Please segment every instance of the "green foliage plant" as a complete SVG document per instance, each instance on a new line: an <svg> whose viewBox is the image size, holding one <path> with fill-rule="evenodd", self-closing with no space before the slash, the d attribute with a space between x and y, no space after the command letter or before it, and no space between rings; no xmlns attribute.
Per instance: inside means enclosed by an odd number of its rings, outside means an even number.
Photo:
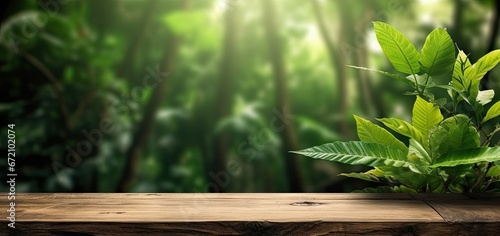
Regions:
<svg viewBox="0 0 500 236"><path fill-rule="evenodd" d="M500 129L500 124L491 124L500 113L500 101L490 104L494 96L494 90L479 91L480 80L500 62L500 50L495 50L485 55L473 64L464 52L456 49L450 36L445 29L439 28L435 29L428 35L420 52L415 47L403 34L390 25L382 22L374 22L376 37L384 53L394 68L403 75L368 68L349 66L353 68L377 72L410 85L413 90L405 93L416 97L413 107L411 123L397 118L387 118L377 119L386 129L364 118L354 115L360 141L334 142L293 152L310 157L353 165L366 165L374 168L362 173L345 173L340 175L380 183L381 187L364 189L357 192L423 192L444 193L483 192L500 192L492 183L500 181L500 143L495 135ZM440 85L434 82L432 77L437 75L451 77L449 84ZM441 89L447 90L449 97L437 98L433 92ZM403 141L396 138L391 131L406 137Z"/></svg>

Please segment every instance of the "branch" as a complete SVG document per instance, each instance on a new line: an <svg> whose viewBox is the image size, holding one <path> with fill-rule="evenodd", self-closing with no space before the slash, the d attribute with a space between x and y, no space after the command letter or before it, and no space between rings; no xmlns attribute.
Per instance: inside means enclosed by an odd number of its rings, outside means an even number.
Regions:
<svg viewBox="0 0 500 236"><path fill-rule="evenodd" d="M63 91L63 87L56 78L50 70L34 56L25 51L21 50L20 53L23 57L24 58L39 70L52 84L56 91L61 92Z"/></svg>
<svg viewBox="0 0 500 236"><path fill-rule="evenodd" d="M339 122L340 124L340 132L345 137L351 137L352 133L349 129L349 125L346 120L348 108L348 94L347 73L345 65L346 64L344 58L340 55L341 49L341 45L345 39L341 36L352 27L351 23L348 27L344 26L339 30L339 39L336 47L334 40L330 36L323 12L319 0L311 0L315 17L323 40L326 45L330 59L331 64L337 80L339 85L338 88L338 108L342 118ZM341 13L343 20L347 15ZM346 19L344 23L349 23L350 19ZM342 1L338 1L339 4L342 4Z"/></svg>
<svg viewBox="0 0 500 236"><path fill-rule="evenodd" d="M147 104L144 115L137 126L132 142L126 154L125 165L118 184L117 187L116 192L127 192L129 189L137 171L138 163L140 159L142 149L153 128L156 113L161 102L166 92L166 77L158 85L154 91ZM176 36L171 36L172 40L168 45L165 53L163 65L165 71L170 73L172 69L180 42L180 38ZM184 0L184 9L190 6L190 0Z"/></svg>
<svg viewBox="0 0 500 236"><path fill-rule="evenodd" d="M486 53L487 53L494 50L495 49L495 45L499 30L500 26L500 5L499 1L493 1L494 7L495 7L493 13L493 22L491 23L490 34L488 45ZM487 89L491 87L491 86L487 85L490 83L491 72L489 71L483 78L480 83L481 87L481 89Z"/></svg>
<svg viewBox="0 0 500 236"><path fill-rule="evenodd" d="M67 106L64 97L63 93L64 89L62 84L58 81L52 72L41 62L34 56L26 51L20 50L20 55L41 72L49 81L54 89L56 93L57 98L59 107L63 121L64 127L68 134L72 129L72 124Z"/></svg>
<svg viewBox="0 0 500 236"><path fill-rule="evenodd" d="M81 100L72 116L71 117L71 124L72 122L73 124L77 117L81 116L85 110L85 109L90 102L95 98L95 94L96 94L94 89L90 89L83 99Z"/></svg>
<svg viewBox="0 0 500 236"><path fill-rule="evenodd" d="M479 190L481 190L480 185L484 180L486 176L489 171L489 170L492 166L493 162L489 162L486 167L484 172L482 172L477 181L469 190L470 193L472 193L476 187L479 187Z"/></svg>
<svg viewBox="0 0 500 236"><path fill-rule="evenodd" d="M278 25L274 1L266 0L262 0L263 22L266 41L269 52L268 56L272 67L272 71L274 79L274 87L276 96L275 100L277 111L283 114L290 114L290 102L287 88L288 76L286 70L286 65L284 61L282 45L283 43L279 37L280 26ZM300 165L295 154L288 152L290 150L294 150L298 147L296 133L292 122L282 121L281 124L283 128L282 132L280 134L283 144L281 148L281 154L284 159L284 162L286 174L289 181L289 192L304 192L303 180Z"/></svg>
<svg viewBox="0 0 500 236"><path fill-rule="evenodd" d="M153 13L157 7L156 7L158 0L150 0L147 6L143 10L141 19L136 26L135 30L129 32L133 33L128 37L131 37L130 44L126 52L118 71L117 76L121 77L125 76L128 72L134 59L136 58L136 54L143 40L149 25L152 21Z"/></svg>

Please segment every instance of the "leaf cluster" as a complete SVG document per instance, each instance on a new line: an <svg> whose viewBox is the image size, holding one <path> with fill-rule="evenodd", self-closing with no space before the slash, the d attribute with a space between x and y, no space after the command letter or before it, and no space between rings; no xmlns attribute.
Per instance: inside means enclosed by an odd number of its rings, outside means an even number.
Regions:
<svg viewBox="0 0 500 236"><path fill-rule="evenodd" d="M492 183L500 181L500 147L490 141L500 129L499 124L487 131L484 125L500 115L500 100L486 109L494 96L494 90L479 91L480 80L500 62L500 49L490 52L472 64L465 53L459 49L456 54L455 46L446 29L437 28L428 35L420 52L416 48L402 33L390 25L382 22L374 22L375 33L382 50L392 65L401 75L373 69L351 66L353 68L377 72L408 84L413 90L405 93L416 96L412 111L412 123L396 118L385 118L377 119L385 128L354 114L360 141L338 142L329 143L295 152L309 157L353 165L364 165L374 167L370 170L362 173L345 173L340 175L388 185L382 187L365 189L360 192L452 192L456 193L467 192L499 192L499 189L489 189ZM433 82L432 76L445 75L451 77L448 84L440 85ZM450 97L436 98L432 89L446 89ZM402 141L397 139L392 133L398 133L407 138Z"/></svg>

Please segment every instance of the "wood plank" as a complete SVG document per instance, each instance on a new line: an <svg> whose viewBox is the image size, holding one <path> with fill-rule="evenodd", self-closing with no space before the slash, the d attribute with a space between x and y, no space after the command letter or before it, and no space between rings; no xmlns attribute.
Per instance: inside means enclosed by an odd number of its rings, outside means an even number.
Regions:
<svg viewBox="0 0 500 236"><path fill-rule="evenodd" d="M411 199L404 195L383 197L369 196L371 194L358 194L349 199L348 195L321 194L176 194L32 194L25 194L16 196L16 206L18 221L70 222L201 222L210 220L225 221L263 221L286 222L320 221L339 222L439 222L443 219L431 208L422 202ZM2 213L5 220L6 213Z"/></svg>
<svg viewBox="0 0 500 236"><path fill-rule="evenodd" d="M50 222L46 223L38 222L21 222L17 225L16 230L6 230L0 232L9 232L8 236L19 235L53 236L72 235L118 235L122 236L137 235L156 235L179 236L202 235L212 236L229 235L274 235L278 236L327 235L422 235L430 236L461 235L497 236L500 228L498 223L478 223L472 224L435 222L435 223L364 223L336 222L291 222L287 223L277 222L223 222L175 223L102 223L74 222L66 223Z"/></svg>
<svg viewBox="0 0 500 236"><path fill-rule="evenodd" d="M449 196L445 195L421 194L413 195L417 200L422 200L435 209L442 217L442 218L448 222L496 222L500 224L500 195L494 194L456 195Z"/></svg>
<svg viewBox="0 0 500 236"><path fill-rule="evenodd" d="M486 196L474 195L374 194L243 194L230 193L218 194L158 194L154 193L124 194L111 193L107 194L28 193L16 195L16 230L7 227L6 210L0 211L0 235L140 235L146 234L159 235L352 235L461 235L496 235L500 230L499 195ZM0 197L0 206L8 206L7 194L3 193Z"/></svg>
<svg viewBox="0 0 500 236"><path fill-rule="evenodd" d="M400 193L372 193L368 194L364 193L305 193L243 193L187 193L189 194L183 193L19 193L15 196L20 196L25 199L30 200L35 200L52 198L75 199L83 199L90 198L94 199L97 197L105 195L106 199L118 198L123 199L124 197L129 198L142 198L150 196L154 196L155 199L171 199L182 198L187 196L193 198L206 198L210 199L215 198L238 199L243 199L247 198L254 199L270 199L283 198L300 200L303 199L307 199L340 200L369 199L403 199L410 200L414 199L411 195ZM6 199L0 199L0 202L4 201Z"/></svg>

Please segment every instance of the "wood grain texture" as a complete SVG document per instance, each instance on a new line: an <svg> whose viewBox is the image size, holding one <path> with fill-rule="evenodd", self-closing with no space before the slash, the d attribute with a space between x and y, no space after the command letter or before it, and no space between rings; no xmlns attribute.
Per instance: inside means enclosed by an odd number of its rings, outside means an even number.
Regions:
<svg viewBox="0 0 500 236"><path fill-rule="evenodd" d="M413 195L416 200L421 200L423 201L435 209L446 222L496 222L500 224L500 195L483 194L479 195L457 195L446 198L447 195L436 195L436 196L420 194L421 195ZM500 236L500 230L498 234Z"/></svg>
<svg viewBox="0 0 500 236"><path fill-rule="evenodd" d="M500 230L499 196L431 195L388 194L218 194L119 194L115 193L103 194L65 194L31 193L16 195L16 229L12 230L7 227L6 210L1 211L1 227L0 235L145 235L255 235L441 235L497 235ZM0 194L0 205L7 210L8 203L6 194Z"/></svg>
<svg viewBox="0 0 500 236"><path fill-rule="evenodd" d="M497 223L482 223L466 224L441 222L437 223L356 223L334 222L321 222L296 222L290 223L268 222L210 222L188 223L84 223L55 223L25 222L19 223L16 230L6 230L9 236L20 235L20 236L31 235L37 236L82 235L163 235L171 236L204 235L212 236L221 235L276 235L280 236L327 235L437 235L468 235L497 236L500 229Z"/></svg>

